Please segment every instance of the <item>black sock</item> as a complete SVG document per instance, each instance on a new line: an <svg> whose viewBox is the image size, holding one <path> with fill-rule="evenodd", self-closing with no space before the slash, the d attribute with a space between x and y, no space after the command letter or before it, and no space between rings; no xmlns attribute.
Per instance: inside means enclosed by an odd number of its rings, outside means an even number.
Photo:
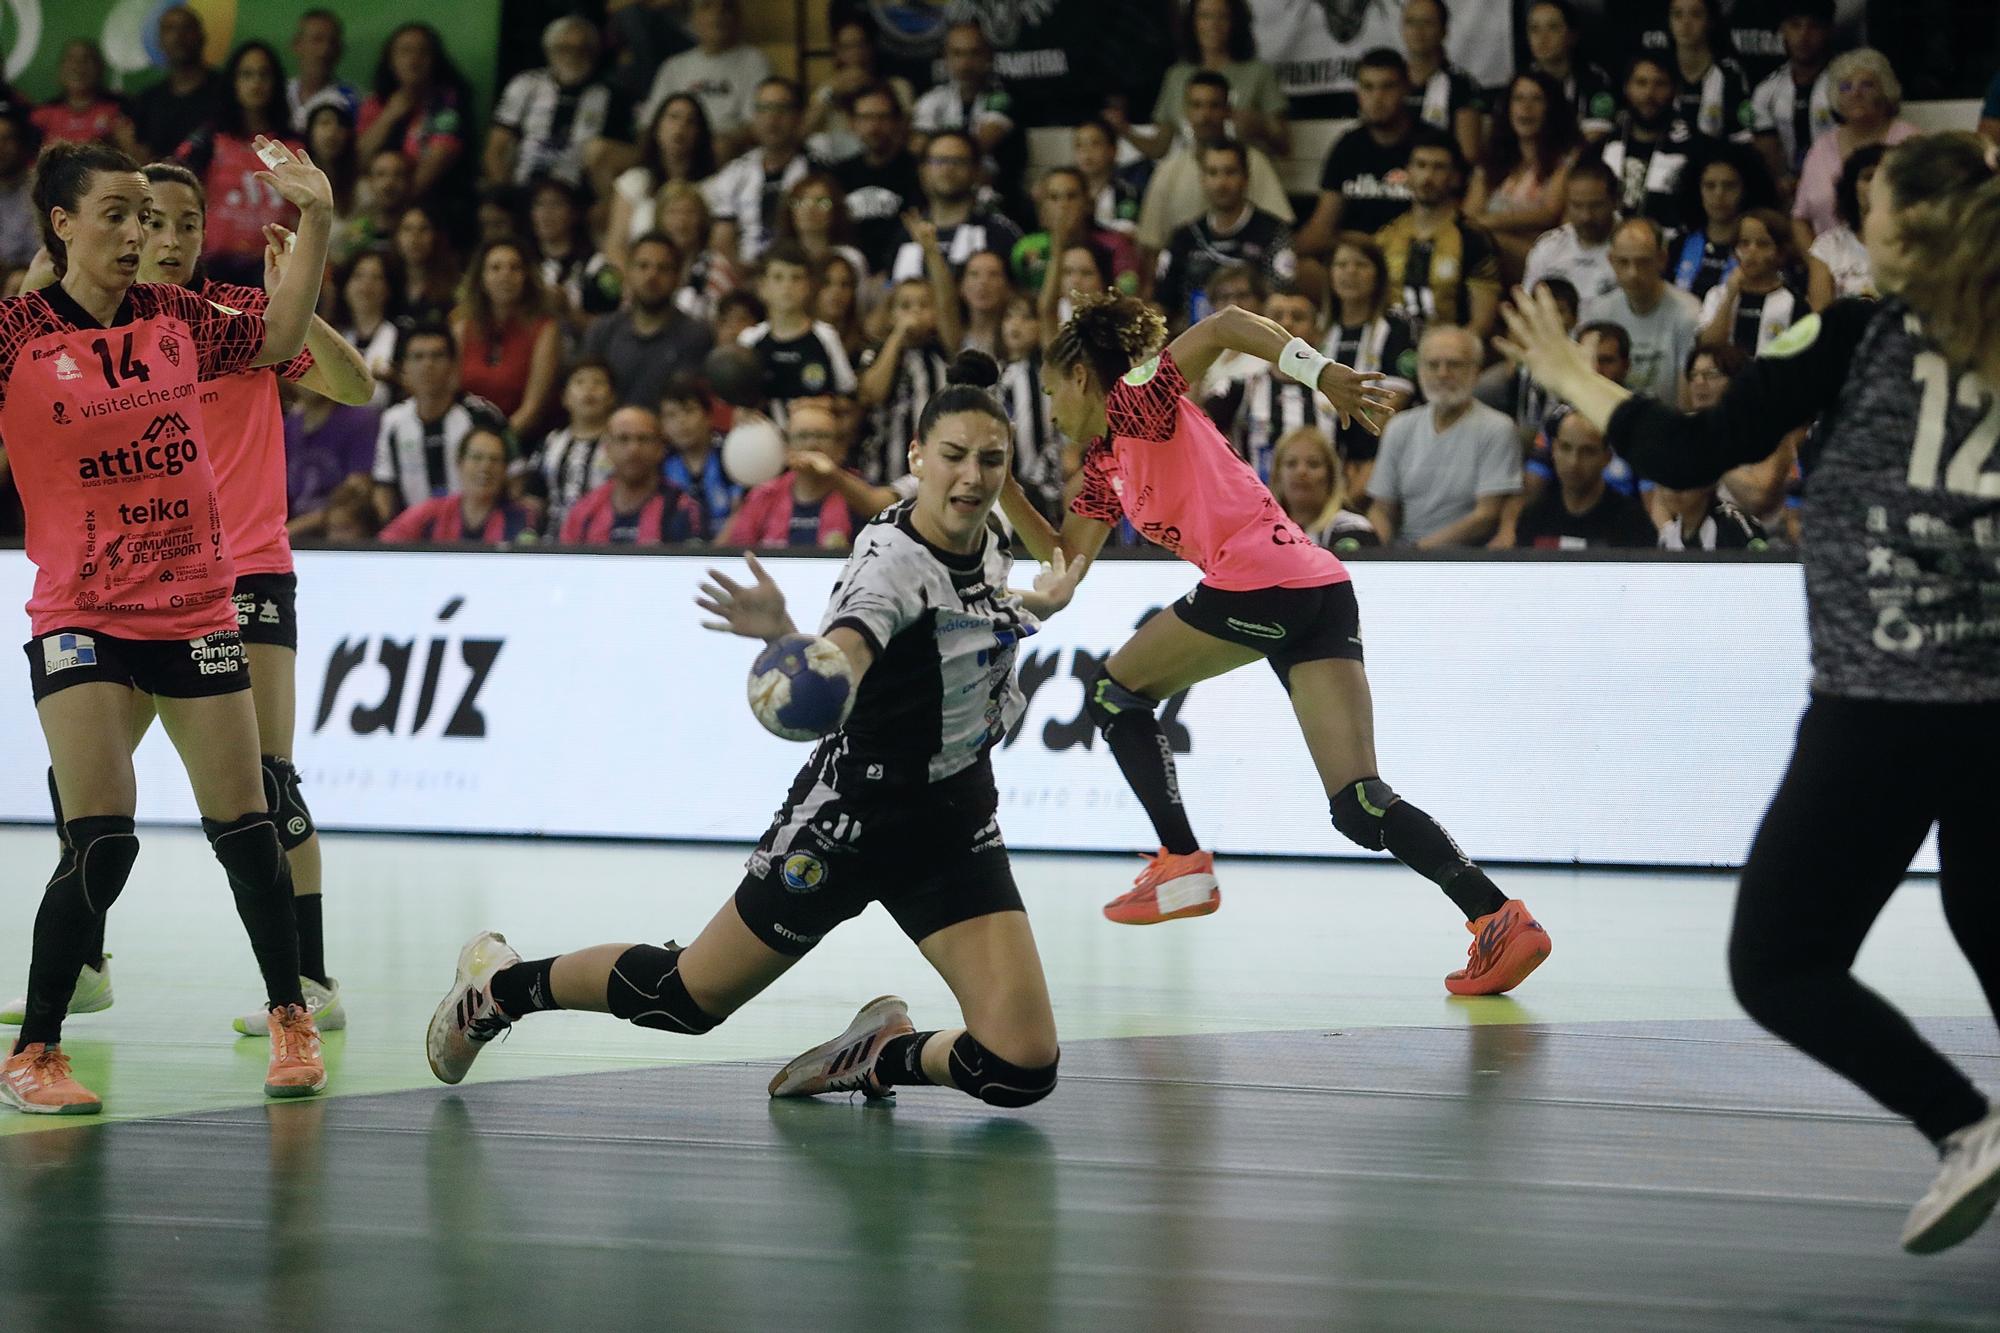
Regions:
<svg viewBox="0 0 2000 1333"><path fill-rule="evenodd" d="M36 1043L57 1044L83 958L84 942L92 928L93 919L102 920L102 913L91 913L81 894L68 887L47 888L34 922L25 1014L14 1051ZM71 855L66 847L63 861L67 865Z"/></svg>
<svg viewBox="0 0 2000 1333"><path fill-rule="evenodd" d="M892 1038L883 1045L874 1066L875 1076L885 1085L934 1085L935 1081L923 1071L921 1056L924 1045L936 1033L932 1030L917 1032Z"/></svg>
<svg viewBox="0 0 2000 1333"><path fill-rule="evenodd" d="M1191 828L1181 798L1171 744L1153 712L1133 708L1119 714L1103 732L1122 773L1153 824L1162 847L1170 853L1189 854L1199 850L1199 844Z"/></svg>
<svg viewBox="0 0 2000 1333"><path fill-rule="evenodd" d="M1383 817L1384 846L1404 864L1439 885L1470 921L1502 908L1507 898L1484 872L1469 860L1451 837L1431 816L1404 799L1395 800Z"/></svg>
<svg viewBox="0 0 2000 1333"><path fill-rule="evenodd" d="M292 900L292 908L297 932L301 974L324 986L331 985L325 966L322 909L322 896L318 894L295 895Z"/></svg>
<svg viewBox="0 0 2000 1333"><path fill-rule="evenodd" d="M514 1020L535 1012L562 1008L554 999L551 973L556 957L518 962L493 974L490 985L492 996L503 1012Z"/></svg>
<svg viewBox="0 0 2000 1333"><path fill-rule="evenodd" d="M300 981L297 928L292 903L292 884L288 863L268 812L257 811L226 823L204 818L201 825L228 877L238 914L250 942L266 987L268 1003L273 1007L304 1004Z"/></svg>

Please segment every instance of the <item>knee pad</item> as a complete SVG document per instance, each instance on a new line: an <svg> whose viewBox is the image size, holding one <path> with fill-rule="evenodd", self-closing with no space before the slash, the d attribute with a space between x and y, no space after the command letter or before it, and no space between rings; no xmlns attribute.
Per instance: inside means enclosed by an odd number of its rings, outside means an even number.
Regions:
<svg viewBox="0 0 2000 1333"><path fill-rule="evenodd" d="M1133 716L1152 717L1158 703L1123 687L1101 666L1096 675L1085 684L1085 713L1100 733L1108 733L1110 727L1123 718Z"/></svg>
<svg viewBox="0 0 2000 1333"><path fill-rule="evenodd" d="M63 826L64 848L59 868L49 887L72 886L92 913L101 914L107 911L123 890L139 850L133 818L123 816L85 816Z"/></svg>
<svg viewBox="0 0 2000 1333"><path fill-rule="evenodd" d="M670 944L665 948L641 944L624 951L615 964L607 985L607 1006L613 1015L640 1026L689 1035L702 1035L719 1025L724 1020L708 1014L693 1000L680 976L678 964L682 950Z"/></svg>
<svg viewBox="0 0 2000 1333"><path fill-rule="evenodd" d="M288 759L264 754L262 761L264 783L268 810L277 830L281 846L288 851L298 847L311 838L317 829L300 792L301 780L295 768Z"/></svg>
<svg viewBox="0 0 2000 1333"><path fill-rule="evenodd" d="M1359 846L1375 851L1384 850L1386 839L1383 821L1389 810L1401 798L1377 776L1368 776L1341 788L1330 800L1331 820L1337 831Z"/></svg>
<svg viewBox="0 0 2000 1333"><path fill-rule="evenodd" d="M961 1089L996 1107L1021 1108L1042 1100L1054 1089L1057 1081L1057 1061L1040 1068L1023 1068L1001 1059L966 1031L956 1039L949 1053L948 1067L954 1083Z"/></svg>
<svg viewBox="0 0 2000 1333"><path fill-rule="evenodd" d="M215 855L228 876L232 889L238 892L258 891L286 877L286 862L276 829L268 812L253 812L227 822L203 818L201 824Z"/></svg>

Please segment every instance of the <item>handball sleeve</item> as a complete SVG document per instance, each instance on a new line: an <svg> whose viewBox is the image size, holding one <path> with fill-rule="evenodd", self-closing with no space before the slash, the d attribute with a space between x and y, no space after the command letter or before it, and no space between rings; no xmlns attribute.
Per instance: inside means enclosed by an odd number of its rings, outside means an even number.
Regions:
<svg viewBox="0 0 2000 1333"><path fill-rule="evenodd" d="M1686 415L1641 394L1630 397L1611 414L1606 440L1644 478L1672 488L1695 488L1713 483L1730 469L1769 457L1786 435L1834 405L1848 376L1850 362L1869 324L1882 307L1872 302L1848 298L1794 326L1740 374L1715 407Z"/></svg>
<svg viewBox="0 0 2000 1333"><path fill-rule="evenodd" d="M833 590L819 632L823 636L843 624L861 634L878 658L894 636L915 622L925 611L922 579L899 569L913 553L883 540L873 524L856 547Z"/></svg>

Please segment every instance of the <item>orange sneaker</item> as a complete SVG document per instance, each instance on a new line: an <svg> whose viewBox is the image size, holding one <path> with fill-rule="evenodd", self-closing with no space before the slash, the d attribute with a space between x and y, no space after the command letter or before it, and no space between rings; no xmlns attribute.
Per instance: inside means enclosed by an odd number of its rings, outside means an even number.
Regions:
<svg viewBox="0 0 2000 1333"><path fill-rule="evenodd" d="M99 1098L73 1079L68 1058L59 1045L34 1043L7 1058L0 1066L0 1103L26 1113L64 1115L98 1114L102 1106Z"/></svg>
<svg viewBox="0 0 2000 1333"><path fill-rule="evenodd" d="M1497 910L1466 923L1473 936L1465 968L1449 973L1445 982L1448 992L1458 995L1490 995L1503 993L1517 986L1549 956L1553 946L1549 936L1519 899L1509 899Z"/></svg>
<svg viewBox="0 0 2000 1333"><path fill-rule="evenodd" d="M1214 873L1213 854L1205 850L1189 854L1172 854L1163 849L1145 858L1148 863L1136 879L1134 888L1105 906L1102 913L1110 920L1118 924L1147 925L1213 913L1220 905L1219 885Z"/></svg>
<svg viewBox="0 0 2000 1333"><path fill-rule="evenodd" d="M302 1006L288 1005L271 1011L267 1019L272 1052L264 1087L267 1097L300 1097L314 1095L326 1088L327 1076L322 1059L320 1037L309 1011Z"/></svg>

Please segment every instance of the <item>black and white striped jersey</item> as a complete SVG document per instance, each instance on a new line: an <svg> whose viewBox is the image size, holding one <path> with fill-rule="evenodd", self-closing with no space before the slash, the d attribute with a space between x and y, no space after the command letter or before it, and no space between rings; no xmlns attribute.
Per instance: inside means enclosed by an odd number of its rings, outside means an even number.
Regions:
<svg viewBox="0 0 2000 1333"><path fill-rule="evenodd" d="M1060 527L1063 509L1065 438L1053 420L1053 400L1042 390L1040 349L1035 349L1027 357L1004 366L996 390L1011 420L1014 444L1013 475L1039 511Z"/></svg>
<svg viewBox="0 0 2000 1333"><path fill-rule="evenodd" d="M857 470L874 485L889 485L908 471L908 449L916 435L918 422L929 399L945 387L949 368L945 359L933 345L919 347L905 346L901 352L895 378L888 398L870 409L867 432L862 442ZM859 369L864 373L875 364L881 348L871 348L862 352Z"/></svg>
<svg viewBox="0 0 2000 1333"><path fill-rule="evenodd" d="M989 525L977 551L962 555L930 545L915 529L911 501L892 506L863 528L829 598L820 633L844 626L863 636L876 654L838 738L851 770L880 781L939 782L980 762L1018 718L1026 705L1013 675L1018 641L1038 630L1038 623L1007 586L1012 560L1006 541Z"/></svg>

